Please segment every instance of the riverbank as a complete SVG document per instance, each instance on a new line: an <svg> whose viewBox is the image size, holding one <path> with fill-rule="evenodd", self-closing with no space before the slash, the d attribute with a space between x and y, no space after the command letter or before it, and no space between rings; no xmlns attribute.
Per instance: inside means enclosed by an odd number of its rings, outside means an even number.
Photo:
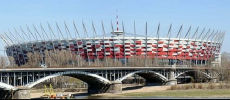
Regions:
<svg viewBox="0 0 230 100"><path fill-rule="evenodd" d="M112 95L109 96L113 96L118 97L116 96L122 97L120 96L127 97L187 97L192 98L190 97L195 98L193 97L202 98L211 98L215 97L213 98L219 97L223 98L224 97L229 98L230 96L230 90L228 89L221 89L205 90L195 89L192 89L188 90L172 90L162 91L146 92L141 92L127 93Z"/></svg>
<svg viewBox="0 0 230 100"><path fill-rule="evenodd" d="M221 88L223 89L217 88L221 86L222 85L216 84L212 84L206 83L202 84L202 87L199 86L201 86L200 82L199 84L185 84L175 85L178 87L172 86L139 86L133 87L129 89L123 89L122 93L118 93L114 94L110 93L96 94L90 95L86 95L86 92L66 92L60 90L56 90L55 89L56 93L69 94L75 94L77 98L78 97L82 97L81 95L82 93L84 94L83 98L89 99L98 98L112 99L119 98L230 98L230 89L228 88ZM37 91L35 90L31 92L31 98L38 97L38 96L43 94L42 91L43 90ZM210 88L210 86L212 86L215 88ZM190 88L187 87L190 86ZM191 88L194 87L196 88Z"/></svg>
<svg viewBox="0 0 230 100"><path fill-rule="evenodd" d="M85 88L70 89L66 88L60 89L61 88L57 89L54 89L54 93L57 94L67 95L70 94L74 94L87 93L87 89ZM46 90L42 89L33 89L31 90L30 91L30 97L33 98L39 98L45 94L44 91Z"/></svg>
<svg viewBox="0 0 230 100"><path fill-rule="evenodd" d="M172 87L174 86L151 86L143 87L138 89L132 90L128 90L122 91L122 93L113 94L109 93L99 94L92 95L92 97L98 97L96 96L107 98L135 98L133 97L138 98L171 98L193 98L230 98L230 89L226 88L218 89L220 88L211 88L213 89L208 88L209 84L205 83L207 84L203 84L203 88L199 89L200 88L198 85L198 88L185 89L177 90L178 89L172 90ZM211 84L215 87L221 86L218 84ZM195 84L186 84L186 86L192 86ZM183 86L183 84L179 85L176 86Z"/></svg>

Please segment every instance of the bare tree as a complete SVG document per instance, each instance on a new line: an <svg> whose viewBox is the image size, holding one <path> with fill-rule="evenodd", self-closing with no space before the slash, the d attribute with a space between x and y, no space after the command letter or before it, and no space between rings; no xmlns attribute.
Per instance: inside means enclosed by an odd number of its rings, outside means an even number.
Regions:
<svg viewBox="0 0 230 100"><path fill-rule="evenodd" d="M230 65L230 53L226 52L223 52L221 58L221 66L224 67L228 67L229 69Z"/></svg>
<svg viewBox="0 0 230 100"><path fill-rule="evenodd" d="M12 56L8 56L9 64L10 62L9 67L17 67L17 63L16 65L14 58Z"/></svg>
<svg viewBox="0 0 230 100"><path fill-rule="evenodd" d="M7 65L7 58L2 56L0 58L0 68L5 68Z"/></svg>

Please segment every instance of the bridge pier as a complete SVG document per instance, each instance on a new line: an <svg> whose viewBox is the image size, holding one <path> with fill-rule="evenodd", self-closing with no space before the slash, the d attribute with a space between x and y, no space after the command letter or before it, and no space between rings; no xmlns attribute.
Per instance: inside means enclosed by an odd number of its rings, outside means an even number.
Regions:
<svg viewBox="0 0 230 100"><path fill-rule="evenodd" d="M176 85L177 83L177 79L172 79L168 80L169 81L165 84L168 85Z"/></svg>
<svg viewBox="0 0 230 100"><path fill-rule="evenodd" d="M215 83L219 81L218 80L217 78L213 78L212 77L211 82Z"/></svg>
<svg viewBox="0 0 230 100"><path fill-rule="evenodd" d="M122 83L120 82L114 82L111 84L110 85L107 91L105 92L110 93L121 93L122 91Z"/></svg>
<svg viewBox="0 0 230 100"><path fill-rule="evenodd" d="M110 84L106 84L102 85L92 86L89 85L88 89L88 93L90 94L101 93L121 93L122 91L122 83L120 82L113 82Z"/></svg>
<svg viewBox="0 0 230 100"><path fill-rule="evenodd" d="M17 90L16 90L13 95L12 98L15 99L30 99L30 89L25 88L21 88Z"/></svg>
<svg viewBox="0 0 230 100"><path fill-rule="evenodd" d="M171 69L169 72L169 78L167 83L165 84L168 85L176 85L177 83L177 79L175 78L175 74L174 73L175 69Z"/></svg>

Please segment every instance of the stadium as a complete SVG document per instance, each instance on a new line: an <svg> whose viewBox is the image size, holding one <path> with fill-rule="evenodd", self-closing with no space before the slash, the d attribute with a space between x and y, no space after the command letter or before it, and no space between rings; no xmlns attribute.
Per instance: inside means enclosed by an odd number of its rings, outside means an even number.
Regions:
<svg viewBox="0 0 230 100"><path fill-rule="evenodd" d="M184 65L203 66L217 62L220 57L220 52L221 46L223 42L224 32L201 29L200 30L198 26L195 31L191 33L191 27L185 32L182 38L182 32L183 26L180 26L177 32L175 37L171 36L172 24L167 31L168 32L166 37L159 37L160 23L157 28L156 37L149 37L147 31L147 21L145 26L146 28L146 32L144 36L137 36L134 22L134 31L132 36L128 36L125 30L122 22L122 29L119 30L118 21L116 22L117 26L115 30L111 21L111 31L110 36L105 36L104 24L102 22L101 24L103 35L101 36L96 36L97 33L94 25L92 22L92 27L94 34L92 37L88 36L84 38L76 37L69 39L65 39L60 37L59 39L54 39L50 38L49 40L42 39L44 37L50 37L46 34L53 34L53 37L55 37L55 33L49 25L48 26L49 31L45 30L42 25L40 27L41 31L36 31L38 30L34 25L34 33L27 27L28 33L21 29L21 34L16 33L20 39L24 34L24 38L34 38L35 41L19 42L16 41L17 37L10 32L1 35L1 39L3 40L6 45L5 47L7 56L13 58L15 65L21 66L26 64L34 57L28 57L28 54L36 54L42 59L36 64L40 65L51 66L46 60L51 54L49 53L59 52L64 51L70 54L72 62L82 59L89 63L99 61L105 61L107 58L111 60L120 62L123 64L120 66L131 66L126 64L134 58L138 58L145 63L151 59L150 63L151 62L157 61L157 64L171 65L175 64L180 65ZM56 27L59 33L59 36L68 35L71 37L71 35L67 25L63 24L67 34L63 34L63 30L60 29L56 22ZM75 24L74 22L72 25L74 31L77 35L81 34ZM85 24L82 23L84 34L88 35ZM41 36L41 40L37 39ZM74 66L80 66L76 64L76 62ZM55 60L55 57L50 57Z"/></svg>

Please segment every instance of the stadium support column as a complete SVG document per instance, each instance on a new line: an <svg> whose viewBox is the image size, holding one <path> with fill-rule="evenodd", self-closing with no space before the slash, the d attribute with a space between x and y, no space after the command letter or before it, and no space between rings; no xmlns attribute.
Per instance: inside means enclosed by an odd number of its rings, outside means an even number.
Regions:
<svg viewBox="0 0 230 100"><path fill-rule="evenodd" d="M159 33L160 27L160 23L158 24L157 33L157 50L156 54L157 58L156 56L157 60L156 62L157 66L159 64L158 61L158 57L159 59L158 55L159 53L158 52L159 46L158 41L159 43Z"/></svg>
<svg viewBox="0 0 230 100"><path fill-rule="evenodd" d="M124 56L125 68L127 66L127 62L126 53L125 48L126 50L125 45L125 31L123 21L122 22L123 35L122 33L123 37L123 48L124 52L123 50ZM115 56L116 56L116 55L115 54Z"/></svg>
<svg viewBox="0 0 230 100"><path fill-rule="evenodd" d="M168 77L169 75L168 79L168 83L167 81L166 85L176 85L177 83L177 79L175 79L175 74L173 73L177 70L175 69L176 67L175 63L173 66L172 64L172 67L169 72L168 75L169 73Z"/></svg>
<svg viewBox="0 0 230 100"><path fill-rule="evenodd" d="M169 60L169 62L168 63L170 66L171 64L170 65L171 60L172 59L169 59L169 50L170 42L171 34L172 24L170 24L170 28L169 28L167 36L168 40L168 44L166 45L168 45L167 50L167 57Z"/></svg>
<svg viewBox="0 0 230 100"><path fill-rule="evenodd" d="M199 26L198 26L195 32L192 37L192 39L195 38L193 46L196 45L197 39L197 35L199 28ZM197 65L197 57L194 62L195 64L196 67ZM193 55L194 57L194 52ZM193 49L194 51L194 48ZM197 52L196 51L196 53L197 53Z"/></svg>

